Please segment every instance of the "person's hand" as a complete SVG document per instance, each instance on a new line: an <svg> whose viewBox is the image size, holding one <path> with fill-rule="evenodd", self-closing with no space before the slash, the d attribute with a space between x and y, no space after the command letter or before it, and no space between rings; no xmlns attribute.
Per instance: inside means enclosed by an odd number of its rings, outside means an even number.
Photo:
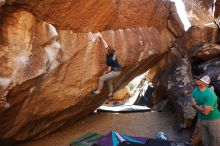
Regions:
<svg viewBox="0 0 220 146"><path fill-rule="evenodd" d="M102 39L102 34L99 32L98 32L95 34L97 38Z"/></svg>
<svg viewBox="0 0 220 146"><path fill-rule="evenodd" d="M192 104L193 106L197 104L195 100L196 99L192 99Z"/></svg>
<svg viewBox="0 0 220 146"><path fill-rule="evenodd" d="M214 109L214 107L210 106L206 106L202 105L201 107L203 108L207 108L208 110L213 111Z"/></svg>

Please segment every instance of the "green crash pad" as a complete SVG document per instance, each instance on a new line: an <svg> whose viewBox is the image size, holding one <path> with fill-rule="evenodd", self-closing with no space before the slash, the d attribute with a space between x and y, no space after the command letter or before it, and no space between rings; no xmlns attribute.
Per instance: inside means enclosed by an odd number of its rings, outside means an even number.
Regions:
<svg viewBox="0 0 220 146"><path fill-rule="evenodd" d="M76 140L73 140L71 143L70 141L70 146L90 146L94 144L100 139L104 136L101 135L93 132L90 132L86 134L80 138Z"/></svg>

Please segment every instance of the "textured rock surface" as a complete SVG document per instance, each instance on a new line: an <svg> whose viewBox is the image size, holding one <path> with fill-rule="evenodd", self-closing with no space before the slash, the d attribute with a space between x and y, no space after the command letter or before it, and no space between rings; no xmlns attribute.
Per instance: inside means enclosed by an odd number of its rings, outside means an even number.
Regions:
<svg viewBox="0 0 220 146"><path fill-rule="evenodd" d="M0 7L5 4L5 0L0 0Z"/></svg>
<svg viewBox="0 0 220 146"><path fill-rule="evenodd" d="M129 97L131 94L131 93L128 86L125 87L119 90L115 93L114 94L113 99L118 100L124 100L124 99Z"/></svg>
<svg viewBox="0 0 220 146"><path fill-rule="evenodd" d="M103 93L99 96L90 96L90 90L96 86L98 79L105 68L105 49L100 44L95 33L87 32L92 31L106 30L101 32L105 40L110 44L116 48L117 55L122 67L122 74L118 78L114 84L116 89L124 86L132 79L136 76L144 72L155 63L158 59L169 47L173 45L175 38L171 32L167 29L167 23L169 12L169 4L162 1L151 0L141 1L120 1L117 6L109 0L103 1L63 1L61 6L60 1L21 1L6 1L12 5L6 5L1 9L0 38L0 61L3 62L0 66L0 83L1 109L2 111L7 101L12 106L8 109L0 112L0 138L14 138L19 141L21 140L37 138L44 136L63 126L68 120L76 121L92 112L104 101L103 96L106 96L107 90L103 88ZM162 14L155 16L155 11ZM55 24L56 28L47 22ZM73 30L66 30L70 28Z"/></svg>
<svg viewBox="0 0 220 146"><path fill-rule="evenodd" d="M163 29L167 24L167 18L169 14L168 8L169 4L163 1L153 0L142 0L144 1L136 0L122 0L118 1L112 0L102 0L104 1L90 0L88 3L88 0L79 0L81 1L73 0L64 0L61 5L59 0L52 1L44 0L28 1L30 0L13 0L9 2L13 4L18 4L32 12L38 18L52 24L54 24L60 29L71 29L75 31L79 32L100 31L108 29L112 29L138 27L148 27L152 26L158 29ZM159 13L160 15L155 16L155 12Z"/></svg>
<svg viewBox="0 0 220 146"><path fill-rule="evenodd" d="M216 0L214 6L214 15L216 22L218 25L219 27L220 25L220 0Z"/></svg>
<svg viewBox="0 0 220 146"><path fill-rule="evenodd" d="M181 122L181 127L186 127L190 125L192 119L195 115L195 111L191 107L191 98L192 82L189 62L185 55L181 56L185 50L190 55L204 43L216 43L217 39L218 29L211 14L209 9L212 9L213 0L184 0L188 16L192 25L188 32L184 34L183 25L180 21L175 8L173 4L168 1L160 0L104 0L100 1L92 0L71 0L73 1L65 0L61 2L57 0L6 0L0 2L0 63L0 110L3 110L7 102L11 104L11 108L0 112L0 138L13 138L20 141L22 140L38 138L46 135L61 127L70 120L74 122L86 116L99 106L104 101L103 96L106 96L107 89L105 88L100 96L90 96L90 90L96 86L98 79L105 68L105 49L101 47L100 43L97 39L96 32L101 32L105 40L116 48L117 56L122 66L122 74L114 83L116 89L123 87L134 77L144 72L148 69L153 66L149 75L159 91L163 95L157 97L154 103L161 100L167 96L170 100L179 114ZM176 38L182 37L177 43L177 47L181 53L174 49L163 55L161 55L174 45ZM215 13L217 17L219 0L217 0Z"/></svg>
<svg viewBox="0 0 220 146"><path fill-rule="evenodd" d="M183 128L189 127L191 124L191 122L197 112L193 108L192 110L191 99L191 93L193 89L193 83L191 71L191 66L189 61L186 57L182 56L176 48L172 48L157 65L150 69L148 76L148 79L150 79L156 89L156 98L158 99L154 99L154 103L157 103L165 98L169 97L168 98L172 103L174 107L179 114L178 114L180 121L182 129Z"/></svg>
<svg viewBox="0 0 220 146"><path fill-rule="evenodd" d="M194 26L203 27L208 25L211 26L215 26L214 21L213 15L212 12L213 0L183 0L187 14L187 15L192 26Z"/></svg>
<svg viewBox="0 0 220 146"><path fill-rule="evenodd" d="M201 47L195 50L195 53L194 51L193 56L201 60L205 61L217 58L220 56L220 46L218 44L214 44L209 43L205 44Z"/></svg>
<svg viewBox="0 0 220 146"><path fill-rule="evenodd" d="M189 29L179 41L178 44L181 47L179 48L184 48L184 49L190 56L193 55L193 51L194 52L205 43L216 43L218 32L218 28L209 27L205 27L201 28L196 26L193 26L189 28Z"/></svg>
<svg viewBox="0 0 220 146"><path fill-rule="evenodd" d="M219 84L220 78L220 58L218 58L216 59L210 60L199 64L194 66L193 71L194 69L195 74L208 74L206 75L210 76L211 80L211 85L217 86L216 87L216 94L219 95L220 95L220 88Z"/></svg>
<svg viewBox="0 0 220 146"><path fill-rule="evenodd" d="M191 98L192 82L189 62L186 56L179 55L185 51L191 56L193 52L197 52L195 56L200 59L207 60L219 57L219 51L218 47L200 47L205 43L216 43L218 38L218 30L211 13L213 5L213 0L183 0L186 5L186 10L192 26L188 32L183 35L183 26L178 16L174 5L167 1L149 0L120 0L116 1L110 0L97 1L93 0L73 0L71 1L65 0L61 2L57 0L38 0L34 1L24 0L7 0L5 5L5 0L0 0L0 98L0 110L3 110L6 103L8 102L12 105L8 110L0 112L0 138L14 138L18 141L28 139L39 138L52 132L62 126L70 120L74 122L86 116L99 106L103 101L102 97L106 95L107 91L105 88L100 96L91 96L89 91L96 86L99 77L105 68L105 49L101 47L95 32L100 31L107 42L115 47L117 52L117 56L122 66L122 74L114 83L116 89L123 87L134 77L144 72L148 69L153 66L149 75L159 91L162 95L156 95L155 103L167 96L170 100L178 112L180 116L182 127L186 127L190 125L195 112L191 107ZM218 59L213 61L204 63L200 67L203 72L211 76L212 80L216 80L220 72ZM177 43L181 53L174 49L162 56L161 55L174 45L176 38L183 36ZM215 4L215 17L218 18L219 14L219 0ZM153 65L162 58L158 64ZM155 12L159 14L155 16Z"/></svg>
<svg viewBox="0 0 220 146"><path fill-rule="evenodd" d="M25 125L29 122L36 120L36 119L32 117L41 117L36 115L36 111L37 105L42 109L47 110L41 107L40 106L46 107L39 102L37 102L40 98L34 100L34 95L39 91L38 89L41 85L46 73L50 73L60 63L59 58L60 44L56 40L58 34L53 26L46 23L37 23L35 18L32 14L27 12L23 10L17 10L19 11L10 14L9 16L4 18L4 22L1 28L2 35L3 37L1 38L3 43L0 46L1 50L0 52L1 56L0 58L1 62L5 62L1 66L0 72L1 78L1 84L0 88L1 92L1 99L5 99L11 104L11 108L6 111L0 113L1 118L0 120L2 128L0 129L1 134L1 138L6 137L10 137L23 129ZM51 103L48 103L45 101L46 105Z"/></svg>
<svg viewBox="0 0 220 146"><path fill-rule="evenodd" d="M215 3L215 10L214 15L217 19L218 16L220 16L220 0L216 0Z"/></svg>

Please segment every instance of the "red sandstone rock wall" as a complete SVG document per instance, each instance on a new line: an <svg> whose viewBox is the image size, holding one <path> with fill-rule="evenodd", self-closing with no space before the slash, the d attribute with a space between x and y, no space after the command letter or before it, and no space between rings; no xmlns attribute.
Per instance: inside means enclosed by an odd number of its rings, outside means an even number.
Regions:
<svg viewBox="0 0 220 146"><path fill-rule="evenodd" d="M62 3L58 0L37 0L33 1L25 0L12 0L11 4L15 3L21 5L28 10L34 14L38 19L43 20L51 24L55 24L57 28L62 29L71 29L75 32L81 32L100 31L112 29L126 28L141 27L148 27L153 26L160 30L167 26L167 17L169 14L168 8L169 4L163 1L153 0L134 0L104 0L100 1L94 0L79 0L81 1L73 0L71 1L67 0L63 0Z"/></svg>
<svg viewBox="0 0 220 146"><path fill-rule="evenodd" d="M216 27L214 23L213 22L214 20L212 12L213 0L183 0L183 1L185 5L185 9L187 13L189 20L192 26L205 27L205 26Z"/></svg>
<svg viewBox="0 0 220 146"><path fill-rule="evenodd" d="M122 73L114 83L116 89L123 87L134 77L144 72L151 67L158 63L164 53L173 46L177 38L181 38L178 44L180 48L189 53L196 47L203 42L216 42L218 29L215 24L205 25L210 23L214 20L209 13L208 9L212 7L212 1L190 0L184 0L191 24L203 28L193 27L185 34L174 4L168 1L158 0L103 0L99 1L91 0L65 0L61 2L58 0L37 0L33 1L25 0L9 0L6 2L3 0L0 3L0 103L0 138L13 138L20 141L22 140L38 138L46 135L59 128L69 121L76 121L86 116L99 106L104 101L103 97L107 95L108 90L104 89L101 95L97 96L91 96L90 90L96 86L98 79L105 68L105 49L100 46L96 33L100 31L105 40L116 48L117 56L122 66ZM181 119L185 127L189 124L194 113L191 109L182 107L182 103L189 105L190 100L186 100L180 96L182 89L178 95L173 97L181 97L181 105L176 107L185 119ZM6 103L10 103L11 107L3 112ZM170 57L165 55L167 60L177 63ZM161 68L155 70L162 70L168 66L164 63ZM187 71L182 78L190 77ZM177 83L175 76L172 76L172 81ZM187 99L191 99L189 94ZM172 103L176 103L175 98ZM168 75L164 78L169 79Z"/></svg>
<svg viewBox="0 0 220 146"><path fill-rule="evenodd" d="M175 41L175 35L179 37L183 34L182 25L177 16L173 17L169 17L170 14L175 14L170 12L170 3L166 1L148 0L140 1L126 0L114 1L110 0L96 1L91 0L69 1L34 1L19 0L15 1L7 1L7 4L0 8L0 72L0 106L2 111L0 113L0 138L14 138L19 141L21 140L37 138L47 135L62 126L70 120L76 121L86 116L103 103L103 98L107 92L106 88L100 96L90 96L90 90L96 86L98 79L105 68L105 49L101 47L96 32L100 31L107 43L112 45L116 48L117 56L122 66L122 73L114 83L116 89L123 87L134 77L144 72L154 64L166 50L172 46ZM12 106L8 109L3 111L7 101ZM174 23L170 23L168 28L168 20ZM179 28L177 32L175 28Z"/></svg>

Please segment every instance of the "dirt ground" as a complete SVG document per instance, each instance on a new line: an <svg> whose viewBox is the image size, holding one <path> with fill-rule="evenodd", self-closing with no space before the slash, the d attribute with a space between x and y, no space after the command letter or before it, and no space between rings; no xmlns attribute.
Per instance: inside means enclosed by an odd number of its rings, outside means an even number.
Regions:
<svg viewBox="0 0 220 146"><path fill-rule="evenodd" d="M65 127L48 136L35 141L29 141L16 145L19 146L68 146L70 141L80 137L88 132L96 132L104 135L111 131L117 131L117 132L133 136L144 136L154 138L157 131L164 131L169 141L170 140L185 141L190 139L191 135L191 130L185 130L178 133L177 127L178 129L176 117L174 114L167 112L146 112L144 113L129 113L123 114L101 113L95 113L91 115L79 122L75 124L74 123L70 123Z"/></svg>

